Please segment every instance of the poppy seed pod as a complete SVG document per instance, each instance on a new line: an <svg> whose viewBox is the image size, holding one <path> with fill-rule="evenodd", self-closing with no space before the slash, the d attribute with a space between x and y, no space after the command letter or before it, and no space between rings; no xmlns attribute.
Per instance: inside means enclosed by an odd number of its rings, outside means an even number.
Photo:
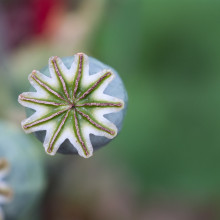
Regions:
<svg viewBox="0 0 220 220"><path fill-rule="evenodd" d="M5 180L6 177L8 173L9 169L9 165L7 160L3 158L0 158L0 219L2 220L4 217L3 211L1 206L6 204L10 202L12 198L12 191L11 189Z"/></svg>
<svg viewBox="0 0 220 220"><path fill-rule="evenodd" d="M30 138L25 135L13 124L0 120L0 209L0 213L4 214L6 220L19 219L23 219L31 213L36 210L38 202L40 201L43 192L46 185L43 164L41 161L41 155L38 149L34 144Z"/></svg>
<svg viewBox="0 0 220 220"><path fill-rule="evenodd" d="M27 112L28 118L22 121L22 127L26 133L34 132L37 138L43 143L45 150L48 154L53 155L57 152L65 154L73 154L77 153L84 158L92 157L93 151L105 145L118 134L122 127L122 124L126 109L127 103L127 93L120 77L116 71L110 67L93 58L89 57L81 52L71 57L61 58L55 57L50 57L48 66L41 70L40 72L35 70L29 75L29 81L36 91L22 93L17 100L24 106L28 108Z"/></svg>

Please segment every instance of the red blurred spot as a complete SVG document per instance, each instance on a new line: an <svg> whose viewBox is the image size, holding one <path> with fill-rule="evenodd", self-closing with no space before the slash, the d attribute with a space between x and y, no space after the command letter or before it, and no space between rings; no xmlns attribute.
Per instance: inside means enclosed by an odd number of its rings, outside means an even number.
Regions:
<svg viewBox="0 0 220 220"><path fill-rule="evenodd" d="M2 35L6 49L11 49L15 47L21 43L29 40L34 36L38 36L44 33L47 24L47 20L51 13L55 16L52 12L54 8L63 6L66 4L66 0L20 0L12 1L14 0L4 1L4 2L0 3L0 30L3 36Z"/></svg>

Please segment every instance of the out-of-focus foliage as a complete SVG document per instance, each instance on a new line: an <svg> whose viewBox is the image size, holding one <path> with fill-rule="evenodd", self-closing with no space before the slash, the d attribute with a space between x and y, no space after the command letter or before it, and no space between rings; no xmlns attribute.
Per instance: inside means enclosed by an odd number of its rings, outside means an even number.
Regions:
<svg viewBox="0 0 220 220"><path fill-rule="evenodd" d="M134 172L134 176L142 182L144 191L152 191L188 192L202 195L220 193L220 162L219 158L220 152L220 113L220 67L219 63L220 47L220 16L219 12L220 3L216 1L200 1L196 0L184 1L155 1L151 0L125 1L109 1L108 10L99 32L94 38L92 50L96 57L115 66L121 74L129 93L129 107L124 129L119 138L106 151L111 152L118 159L118 163L127 165Z"/></svg>

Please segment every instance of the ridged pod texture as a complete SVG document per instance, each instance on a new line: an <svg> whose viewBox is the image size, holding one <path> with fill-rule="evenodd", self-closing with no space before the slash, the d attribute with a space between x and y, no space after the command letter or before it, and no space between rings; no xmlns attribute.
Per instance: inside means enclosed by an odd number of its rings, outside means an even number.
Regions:
<svg viewBox="0 0 220 220"><path fill-rule="evenodd" d="M5 178L7 175L9 171L9 165L7 160L3 158L0 158L0 220L1 220L5 217L4 216L2 208L2 205L4 205L10 202L12 198L12 190L5 180Z"/></svg>
<svg viewBox="0 0 220 220"><path fill-rule="evenodd" d="M102 147L115 137L122 127L122 123L125 113L127 102L127 94L125 88L121 79L116 71L110 67L82 53L78 53L72 57L67 57L62 59L57 57L50 57L48 66L40 71L34 70L29 76L29 80L35 91L26 92L21 94L18 99L21 104L29 109L27 112L28 118L22 121L22 127L26 133L34 132L40 141L42 141L46 152L51 155L55 155L58 152L66 154L73 154L77 153L82 157L87 158L93 155L93 150Z"/></svg>

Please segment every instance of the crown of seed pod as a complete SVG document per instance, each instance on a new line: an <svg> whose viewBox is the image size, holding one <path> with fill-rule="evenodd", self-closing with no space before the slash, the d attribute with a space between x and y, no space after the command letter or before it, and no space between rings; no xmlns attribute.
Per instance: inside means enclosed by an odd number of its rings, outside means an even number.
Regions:
<svg viewBox="0 0 220 220"><path fill-rule="evenodd" d="M11 189L4 180L9 170L9 165L6 159L0 158L0 220L3 219L3 209L2 211L1 206L5 204L10 202L12 198L12 191Z"/></svg>
<svg viewBox="0 0 220 220"><path fill-rule="evenodd" d="M40 72L35 70L29 75L29 81L36 91L26 92L21 94L18 99L19 103L26 107L35 110L35 112L28 110L28 118L22 121L22 127L26 133L35 132L36 136L42 141L46 152L53 156L56 152L73 154L78 152L79 155L86 158L92 156L93 150L105 145L116 136L121 127L125 112L127 100L127 94L122 81L117 72L110 67L82 53L78 53L73 57L69 57L61 59L57 57L51 57L49 60L49 65Z"/></svg>

